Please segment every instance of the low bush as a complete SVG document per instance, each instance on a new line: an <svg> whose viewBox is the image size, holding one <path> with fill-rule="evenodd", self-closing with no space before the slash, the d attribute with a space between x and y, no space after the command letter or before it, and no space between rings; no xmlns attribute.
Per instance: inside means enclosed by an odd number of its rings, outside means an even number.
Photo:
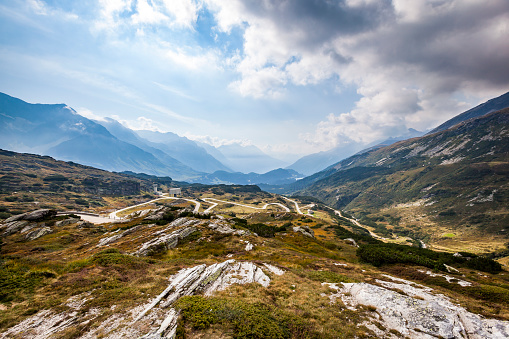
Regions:
<svg viewBox="0 0 509 339"><path fill-rule="evenodd" d="M215 298L207 298L200 296L187 296L182 298L177 302L176 307L181 309L183 323L190 325L193 329L202 330L209 328L212 324L219 324L229 328L232 332L232 337L237 339L244 338L271 338L271 339L296 337L301 338L321 338L310 323L302 321L294 315L277 311L271 306L261 303L248 304L238 300L234 300ZM182 330L179 331L181 338L185 336Z"/></svg>
<svg viewBox="0 0 509 339"><path fill-rule="evenodd" d="M438 270L446 271L444 264L453 265L457 265L491 273L499 273L502 269L501 265L497 262L489 258L474 256L455 256L451 253L439 252L421 248L411 247L403 245L378 242L370 244L361 244L356 253L362 261L366 262L378 267L387 264L414 264Z"/></svg>
<svg viewBox="0 0 509 339"><path fill-rule="evenodd" d="M246 224L242 224L242 228L243 227L255 233L259 236L269 238L275 237L275 233L280 232L286 231L288 229L284 225L279 227L269 226L262 223L247 224L246 222Z"/></svg>

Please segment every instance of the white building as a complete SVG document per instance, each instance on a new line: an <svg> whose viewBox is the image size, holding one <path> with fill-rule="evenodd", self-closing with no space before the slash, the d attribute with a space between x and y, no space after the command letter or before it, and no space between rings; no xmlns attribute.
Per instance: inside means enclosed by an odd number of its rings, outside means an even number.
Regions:
<svg viewBox="0 0 509 339"><path fill-rule="evenodd" d="M169 188L169 192L168 192L170 197L176 197L181 194L181 188Z"/></svg>

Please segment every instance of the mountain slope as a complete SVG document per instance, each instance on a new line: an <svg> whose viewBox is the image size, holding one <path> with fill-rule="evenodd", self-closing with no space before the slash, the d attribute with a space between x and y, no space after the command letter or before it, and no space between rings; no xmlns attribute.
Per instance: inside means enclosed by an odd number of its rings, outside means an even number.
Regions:
<svg viewBox="0 0 509 339"><path fill-rule="evenodd" d="M473 118L479 117L486 114L491 112L500 110L509 107L509 92L508 92L498 97L491 99L486 102L479 105L463 113L458 115L451 119L445 122L427 134L432 134L449 128L459 123L467 120Z"/></svg>
<svg viewBox="0 0 509 339"><path fill-rule="evenodd" d="M285 165L283 161L271 157L254 145L243 146L237 143L219 146L217 150L224 155L225 159L224 163L229 167L236 171L247 173L253 172L258 173L264 173L281 167Z"/></svg>
<svg viewBox="0 0 509 339"><path fill-rule="evenodd" d="M355 212L363 211L390 214L394 217L407 218L408 223L415 222L415 214L420 213L427 221L427 225L441 225L469 227L473 235L477 230L503 236L509 221L509 146L509 108L461 123L447 130L422 137L399 142L390 146L357 155L339 162L308 187L301 190L297 194L314 196L333 206Z"/></svg>
<svg viewBox="0 0 509 339"><path fill-rule="evenodd" d="M217 171L213 173L204 175L204 176L190 180L190 182L195 182L205 184L226 184L249 185L256 184L279 185L283 185L295 182L297 179L302 177L302 175L293 170L278 168L280 169L273 170L263 174L252 173L231 172L221 171Z"/></svg>
<svg viewBox="0 0 509 339"><path fill-rule="evenodd" d="M171 156L167 153L156 147L153 147L151 142L138 136L134 131L124 126L114 119L109 118L105 118L105 120L97 122L109 130L108 131L120 140L131 144L149 153L156 158L156 162L160 162L165 166L173 169L173 176L180 180L186 180L201 175L202 173L186 164Z"/></svg>
<svg viewBox="0 0 509 339"><path fill-rule="evenodd" d="M327 151L324 151L308 155L301 158L291 165L286 167L288 169L292 169L300 173L307 175L311 175L323 170L343 159L344 159L358 152L361 152L365 150L377 148L389 145L402 140L423 135L425 133L413 129L409 129L406 133L397 137L389 138L383 141L379 141L369 145L367 149L362 144L350 144L343 146L339 146Z"/></svg>
<svg viewBox="0 0 509 339"><path fill-rule="evenodd" d="M166 156L163 163L152 154L134 145L120 140L113 135L103 126L78 114L71 108L63 104L52 105L42 104L30 104L2 93L0 93L0 147L14 151L47 154L63 160L70 160L87 165L91 165L105 170L143 172L150 174L176 177L182 179L199 173L177 161Z"/></svg>
<svg viewBox="0 0 509 339"><path fill-rule="evenodd" d="M226 166L220 161L208 153L205 149L201 147L195 142L184 137L181 137L174 133L168 132L164 133L144 130L136 131L144 143L149 146L160 150L172 157L200 172L211 173L219 170L228 171L232 170Z"/></svg>

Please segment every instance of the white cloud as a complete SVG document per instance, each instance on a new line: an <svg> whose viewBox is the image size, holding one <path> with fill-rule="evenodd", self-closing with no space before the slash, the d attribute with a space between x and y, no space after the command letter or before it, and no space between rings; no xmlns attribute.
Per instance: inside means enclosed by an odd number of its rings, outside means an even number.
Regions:
<svg viewBox="0 0 509 339"><path fill-rule="evenodd" d="M177 95L184 98L194 101L200 101L195 97L184 93L184 91L180 90L164 84L159 83L154 81L153 83L162 89L169 92Z"/></svg>
<svg viewBox="0 0 509 339"><path fill-rule="evenodd" d="M104 117L97 115L92 111L84 107L80 107L75 109L77 113L89 119L93 120L102 121L106 121Z"/></svg>
<svg viewBox="0 0 509 339"><path fill-rule="evenodd" d="M219 147L225 145L230 145L237 144L243 146L249 146L253 145L253 141L246 139L228 139L222 138L206 135L197 135L190 133L184 133L183 137L184 136L188 139L208 144L215 147Z"/></svg>
<svg viewBox="0 0 509 339"><path fill-rule="evenodd" d="M345 2L312 2L302 1L282 2L271 0L255 3L245 0L233 0L229 1L207 0L206 4L215 14L218 29L228 33L235 26L244 28L243 52L233 65L241 78L231 83L230 87L242 95L257 98L280 98L289 85L317 84L335 75L342 83L356 86L362 97L350 112L330 114L326 119L318 124L315 132L301 135L306 142L326 148L335 146L343 141L350 141L366 143L405 132L408 127L422 130L432 127L459 113L469 105L456 98L465 97L477 102L503 93L509 87L509 46L506 41L509 34L509 3L505 0L493 0L488 3L482 0L459 1L425 0L407 1L403 0L381 1L350 0Z"/></svg>
<svg viewBox="0 0 509 339"><path fill-rule="evenodd" d="M198 12L201 6L194 1L190 0L163 0L166 11L174 18L173 25L188 28L192 28L196 22L198 17Z"/></svg>
<svg viewBox="0 0 509 339"><path fill-rule="evenodd" d="M159 11L157 4L152 1L148 2L148 0L137 0L136 8L137 12L131 17L133 24L158 24L164 22L169 21L168 17Z"/></svg>
<svg viewBox="0 0 509 339"><path fill-rule="evenodd" d="M126 127L131 129L134 130L146 130L159 132L163 132L155 121L149 118L142 116L139 117L135 120L125 120L116 115L113 115L112 117Z"/></svg>

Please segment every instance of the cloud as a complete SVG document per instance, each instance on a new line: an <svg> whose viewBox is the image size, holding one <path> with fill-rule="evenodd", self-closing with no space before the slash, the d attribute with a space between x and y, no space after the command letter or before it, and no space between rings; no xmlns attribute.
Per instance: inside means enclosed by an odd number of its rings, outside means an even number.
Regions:
<svg viewBox="0 0 509 339"><path fill-rule="evenodd" d="M99 121L106 121L106 119L104 117L97 115L92 111L84 107L79 107L75 109L78 114L83 116L89 119Z"/></svg>
<svg viewBox="0 0 509 339"><path fill-rule="evenodd" d="M350 112L333 112L317 126L314 132L301 135L306 142L330 147L346 141L367 143L414 128L421 130L431 127L459 113L467 106L505 92L509 86L509 45L506 40L509 35L509 2L505 0L477 0L463 1L421 0L365 1L361 0L327 1L275 1L233 0L226 2L215 0L205 0L206 4L215 14L218 29L228 33L234 26L244 29L243 51L234 66L240 77L229 86L242 95L257 98L280 98L291 85L303 86L317 84L334 77L342 84L355 86L362 97ZM470 102L466 103L457 98L465 98Z"/></svg>
<svg viewBox="0 0 509 339"><path fill-rule="evenodd" d="M149 118L142 116L139 117L135 120L125 120L116 115L113 115L112 117L126 127L131 129L134 130L146 130L160 132L165 132L159 128L157 122Z"/></svg>
<svg viewBox="0 0 509 339"><path fill-rule="evenodd" d="M252 141L247 139L228 139L222 138L206 135L197 135L190 133L186 133L182 135L191 140L197 141L199 142L208 144L215 147L219 147L225 145L230 145L237 144L245 147L248 146L254 145Z"/></svg>
<svg viewBox="0 0 509 339"><path fill-rule="evenodd" d="M158 24L164 22L169 21L169 18L161 12L159 7L155 3L151 1L150 5L147 0L137 0L136 7L136 13L132 15L131 19L134 24Z"/></svg>
<svg viewBox="0 0 509 339"><path fill-rule="evenodd" d="M194 101L199 101L198 99L192 96L187 94L180 90L154 81L153 83L162 89L166 91L177 95L186 99L188 99Z"/></svg>

